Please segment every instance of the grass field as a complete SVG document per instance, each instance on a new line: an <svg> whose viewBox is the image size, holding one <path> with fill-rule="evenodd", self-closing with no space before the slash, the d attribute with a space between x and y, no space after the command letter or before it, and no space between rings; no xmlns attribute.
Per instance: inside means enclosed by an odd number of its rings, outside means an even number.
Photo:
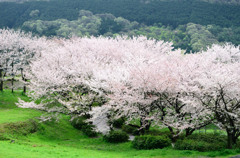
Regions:
<svg viewBox="0 0 240 158"><path fill-rule="evenodd" d="M171 147L162 149L148 150L137 150L132 148L130 142L115 144L105 143L100 135L96 138L89 138L80 131L72 127L69 121L70 117L63 114L59 122L51 122L39 123L31 120L37 120L37 117L41 116L43 112L31 109L22 109L15 106L15 102L20 98L26 101L29 99L25 96L23 96L21 91L16 91L12 94L10 90L5 90L4 92L0 92L0 158L79 158L77 157L84 158L169 158L182 157L180 158L189 157L199 158L210 157L228 157L240 154L240 150L228 150L212 152L203 152L184 150L175 150Z"/></svg>

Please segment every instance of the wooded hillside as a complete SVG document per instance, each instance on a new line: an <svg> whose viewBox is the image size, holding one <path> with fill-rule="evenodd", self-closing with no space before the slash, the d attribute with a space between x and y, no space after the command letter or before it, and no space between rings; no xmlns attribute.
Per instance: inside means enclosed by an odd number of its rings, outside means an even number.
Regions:
<svg viewBox="0 0 240 158"><path fill-rule="evenodd" d="M74 34L78 36L97 36L101 35L108 36L115 36L124 34L130 36L144 35L150 38L154 38L159 40L172 41L175 48L187 49L187 52L194 51L198 51L213 43L221 43L230 42L236 45L240 45L240 18L240 5L225 5L228 4L238 4L239 0L234 1L212 0L203 0L199 1L195 0L156 0L152 1L144 0L70 0L51 0L49 1L32 1L21 3L11 3L3 2L0 6L0 28L20 28L26 31L31 31L36 34L48 36L57 36L67 37ZM82 10L91 12L89 14L85 12L81 15L80 13Z"/></svg>

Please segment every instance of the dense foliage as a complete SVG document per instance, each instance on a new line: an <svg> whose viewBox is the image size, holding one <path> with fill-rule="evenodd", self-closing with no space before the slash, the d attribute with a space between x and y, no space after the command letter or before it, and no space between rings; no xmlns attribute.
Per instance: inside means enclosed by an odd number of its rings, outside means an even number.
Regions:
<svg viewBox="0 0 240 158"><path fill-rule="evenodd" d="M188 137L183 140L179 140L176 142L174 147L177 149L182 150L190 150L205 151L210 151L221 150L226 149L227 138L226 135L212 134L195 134Z"/></svg>
<svg viewBox="0 0 240 158"><path fill-rule="evenodd" d="M80 130L84 127L83 126L87 125L87 123L85 122L87 118L83 116L79 117L73 117L71 121L70 121L73 127Z"/></svg>
<svg viewBox="0 0 240 158"><path fill-rule="evenodd" d="M114 37L118 34L124 34L129 36L144 35L150 38L154 38L158 40L172 41L174 48L179 48L195 52L199 51L214 43L219 43L230 42L236 45L240 44L240 36L239 29L240 21L238 17L240 16L240 5L225 5L228 4L238 4L238 1L212 1L208 0L198 1L193 0L175 1L176 0L168 1L163 0L147 1L133 0L129 1L117 0L108 0L110 1L102 0L71 0L67 1L59 0L52 0L50 1L32 1L21 3L11 3L3 2L0 6L0 28L8 27L11 28L21 28L27 31L31 31L39 35L68 37L74 34L81 37L86 36L97 36L101 35ZM87 10L93 12L89 14L81 14L81 10ZM188 27L195 25L195 29Z"/></svg>
<svg viewBox="0 0 240 158"><path fill-rule="evenodd" d="M133 149L134 148L139 150L144 149L155 149L160 148L160 149L171 145L171 141L166 135L160 136L153 136L149 135L146 135L142 136L136 136L132 142Z"/></svg>
<svg viewBox="0 0 240 158"><path fill-rule="evenodd" d="M119 143L128 141L129 137L127 133L120 131L110 131L109 133L104 135L103 138L104 141L111 143Z"/></svg>
<svg viewBox="0 0 240 158"><path fill-rule="evenodd" d="M204 141L200 141L185 139L187 140L180 140L175 144L175 148L181 150L194 150L203 152L206 151L213 151L225 149L226 147L224 143L225 142L217 142L216 144L212 143L208 143Z"/></svg>
<svg viewBox="0 0 240 158"><path fill-rule="evenodd" d="M134 36L142 35L159 40L172 41L174 48L180 48L186 50L188 52L192 51L194 52L198 51L202 49L206 49L206 47L216 43L232 42L233 44L238 45L240 41L239 27L223 28L219 26L213 25L204 26L199 24L189 23L184 25L180 25L176 28L170 27L171 26L166 27L160 23L152 26L147 26L139 23L135 21L131 22L128 20L118 16L118 18L111 14L97 14L93 15L93 12L81 10L79 13L79 19L71 21L64 19L59 19L54 21L32 20L24 22L22 29L27 31L31 31L35 34L48 36L55 35L66 38L73 35L76 35L81 37L86 36L96 36L100 35L114 37L117 35L127 35L131 37ZM32 11L35 13L38 11Z"/></svg>
<svg viewBox="0 0 240 158"><path fill-rule="evenodd" d="M238 17L240 16L240 11L239 6L232 5L228 5L210 4L206 2L198 1L194 0L180 1L153 1L150 3L141 2L140 0L132 0L128 1L118 0L71 0L67 1L61 0L52 0L47 2L43 1L31 2L27 2L19 4L15 3L1 3L0 9L0 13L1 19L0 18L1 27L17 27L22 25L26 21L30 18L30 12L34 10L40 10L39 19L42 20L52 20L61 19L76 20L78 17L78 12L81 10L87 10L91 11L95 14L110 13L118 17L122 17L127 19L131 21L136 21L140 23L144 23L147 25L152 25L155 23L161 23L164 25L169 25L175 27L191 22L203 25L214 24L218 25L222 27L239 26L240 22Z"/></svg>

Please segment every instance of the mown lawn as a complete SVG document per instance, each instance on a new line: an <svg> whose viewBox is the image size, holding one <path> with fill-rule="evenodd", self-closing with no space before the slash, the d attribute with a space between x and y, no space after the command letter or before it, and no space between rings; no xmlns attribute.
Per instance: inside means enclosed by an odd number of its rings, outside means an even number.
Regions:
<svg viewBox="0 0 240 158"><path fill-rule="evenodd" d="M23 95L21 91L16 91L12 94L8 89L3 92L0 92L0 157L5 158L75 158L79 157L84 158L155 158L196 157L229 157L235 155L240 154L240 150L228 150L212 152L203 152L184 150L175 150L171 147L162 149L148 150L137 150L132 148L130 142L115 144L106 143L102 139L101 135L95 138L89 138L80 131L72 127L69 121L70 117L63 114L59 122L49 122L41 123L35 122L37 126L31 126L35 123L29 119L35 120L44 113L42 112L31 109L24 109L18 108L15 104L19 97L26 101L30 99ZM35 128L34 132L31 128Z"/></svg>

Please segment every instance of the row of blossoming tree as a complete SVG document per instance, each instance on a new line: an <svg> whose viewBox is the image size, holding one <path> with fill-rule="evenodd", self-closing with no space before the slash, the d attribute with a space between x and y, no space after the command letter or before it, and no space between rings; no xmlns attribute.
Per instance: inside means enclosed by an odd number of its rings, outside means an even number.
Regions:
<svg viewBox="0 0 240 158"><path fill-rule="evenodd" d="M19 75L21 80L26 81L25 74L27 67L28 69L29 62L34 56L35 54L39 54L40 50L47 47L42 45L45 44L43 43L47 44L46 39L42 38L33 37L31 33L26 33L19 31L21 30L16 31L8 29L2 29L4 30L0 30L0 91L3 91L3 82L6 80L5 77L10 77L11 82L11 86L12 92L19 87L14 85L13 81L14 81L15 76ZM24 92L26 92L26 87L25 85L23 86Z"/></svg>
<svg viewBox="0 0 240 158"><path fill-rule="evenodd" d="M47 111L63 111L67 113L82 115L85 114L92 114L92 120L100 118L97 116L105 116L116 119L122 117L127 118L128 125L135 120L140 120L139 130L143 131L149 129L150 126L156 126L162 128L168 128L172 135L174 141L176 141L181 133L185 130L186 137L192 134L195 130L212 123L219 127L226 130L228 138L228 148L235 144L240 134L240 51L238 47L228 44L222 46L218 45L214 45L206 50L198 53L190 54L184 54L184 50L172 50L172 43L165 43L161 41L149 40L143 36L130 38L124 37L109 38L99 37L84 38L72 37L68 39L54 38L49 39L33 37L20 31L7 30L0 30L0 75L9 70L23 73L23 69L25 70L22 79L29 89L28 94L33 100L32 102L25 102L21 100L16 104L20 107L27 108L48 109L47 103L54 101L61 103L64 108L59 109L55 107ZM16 65L23 65L13 69L13 60L17 60ZM40 98L43 100L39 105L33 102ZM92 107L94 102L98 102L100 107ZM108 127L102 126L98 130L110 129Z"/></svg>

